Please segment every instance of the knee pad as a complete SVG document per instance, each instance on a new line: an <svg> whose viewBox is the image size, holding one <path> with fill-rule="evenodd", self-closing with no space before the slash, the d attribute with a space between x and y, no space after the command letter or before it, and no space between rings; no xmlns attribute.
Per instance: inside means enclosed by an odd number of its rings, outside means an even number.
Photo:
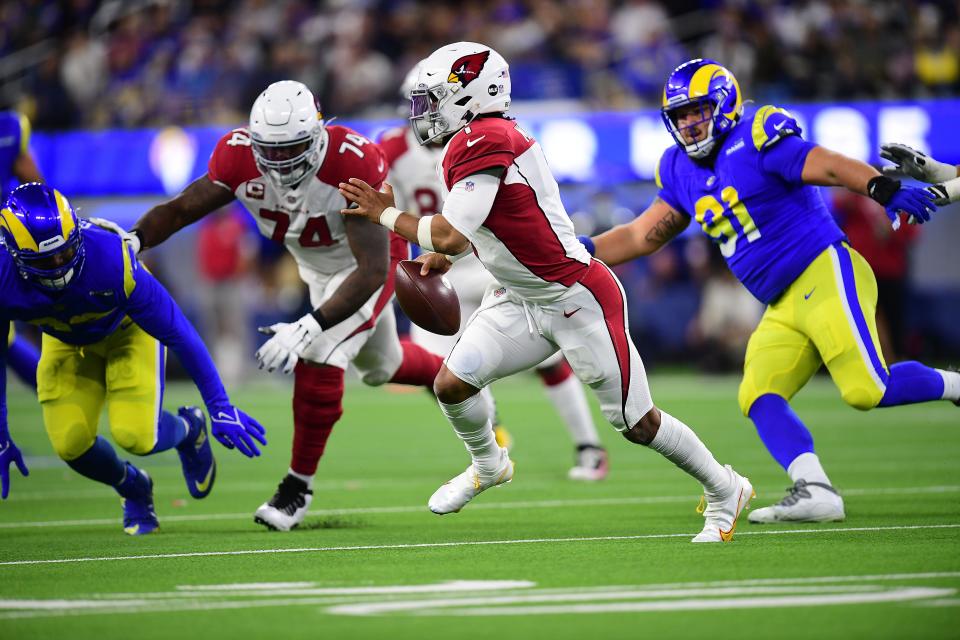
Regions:
<svg viewBox="0 0 960 640"><path fill-rule="evenodd" d="M70 461L79 457L93 446L96 439L95 433L92 435L86 425L76 424L60 431L55 437L50 433L50 440L54 450L58 457L65 461Z"/></svg>
<svg viewBox="0 0 960 640"><path fill-rule="evenodd" d="M342 415L342 399L344 391L344 372L341 368L326 365L320 366L306 364L301 361L295 366L294 377L293 410L295 423L302 426L319 425L333 425Z"/></svg>
<svg viewBox="0 0 960 640"><path fill-rule="evenodd" d="M146 455L152 451L156 440L156 423L152 419L149 423L145 423L141 420L131 419L115 424L111 423L111 434L115 443L124 450L136 455Z"/></svg>
<svg viewBox="0 0 960 640"><path fill-rule="evenodd" d="M883 392L879 389L859 386L841 389L841 396L844 401L852 407L862 411L867 411L877 406L883 397Z"/></svg>

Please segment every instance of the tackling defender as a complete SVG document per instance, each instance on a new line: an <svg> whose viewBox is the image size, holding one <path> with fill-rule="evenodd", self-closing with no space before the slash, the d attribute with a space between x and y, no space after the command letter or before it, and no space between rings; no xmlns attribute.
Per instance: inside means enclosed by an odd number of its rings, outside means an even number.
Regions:
<svg viewBox="0 0 960 640"><path fill-rule="evenodd" d="M690 428L653 405L641 359L627 331L627 305L619 281L605 265L591 258L577 240L540 145L504 115L509 108L511 87L507 63L498 53L481 44L462 42L441 47L424 61L411 97L411 123L420 144L446 140L440 165L446 197L440 214L421 217L395 209L390 187L384 194L356 177L340 185L341 193L359 206L342 213L378 222L433 252L420 257L424 271L449 269L451 256L473 251L502 286L489 292L444 363L433 387L442 409L473 459L466 470L439 488L429 500L429 508L439 515L458 511L483 490L511 481L515 469L506 450L497 445L492 428L492 408L478 392L496 380L527 369L561 350L579 377L596 391L605 417L630 441L651 447L702 483L707 501L704 527L693 542L718 542L732 539L737 519L754 494L750 480L719 464Z"/></svg>
<svg viewBox="0 0 960 640"><path fill-rule="evenodd" d="M752 511L750 522L833 521L845 518L844 503L828 478L814 450L812 436L787 403L824 363L847 404L862 410L945 399L960 400L960 374L932 369L914 361L885 366L874 323L878 287L869 265L848 244L814 185L841 186L871 197L882 205L895 224L901 211L924 223L935 209L932 195L925 190L906 187L869 166L801 139L799 125L786 110L767 105L744 117L741 91L732 73L712 60L695 59L676 68L664 88L662 115L676 144L663 153L655 173L659 197L635 220L584 242L596 257L613 266L654 252L685 229L693 218L719 247L733 273L755 297L769 306L747 345L739 406L756 426L760 438L794 483L781 503Z"/></svg>
<svg viewBox="0 0 960 640"><path fill-rule="evenodd" d="M0 203L4 202L15 187L22 183L33 182L42 182L42 177L31 153L29 145L31 130L29 121L25 116L14 111L1 111L0 116ZM7 363L17 376L26 384L36 389L36 372L39 360L39 351L27 340L17 336L11 323L8 338Z"/></svg>
<svg viewBox="0 0 960 640"><path fill-rule="evenodd" d="M190 184L180 195L149 210L125 236L136 251L158 245L179 230L236 199L252 214L262 234L285 246L296 261L301 278L308 285L313 311L293 323L279 323L263 330L273 336L256 353L261 367L294 373L293 411L294 435L290 467L273 496L255 511L254 521L271 529L287 531L301 524L313 497L313 478L333 427L341 417L345 370L352 362L368 385L391 383L431 386L442 359L416 345L398 340L392 306L394 263L409 256L406 241L367 221L339 215L346 202L335 185L353 176L379 186L386 175L386 162L380 147L346 127L326 125L310 90L300 82L282 81L270 85L252 104L249 127L225 133L211 155L207 174Z"/></svg>
<svg viewBox="0 0 960 640"><path fill-rule="evenodd" d="M181 407L176 416L162 409L166 347L172 348L197 385L209 413L213 435L224 445L251 457L260 455L254 439L266 445L263 427L231 404L208 352L169 294L138 262L124 241L111 232L80 221L64 195L36 182L16 188L0 210L0 238L6 250L0 252L0 288L5 294L0 304L0 329L5 333L9 320L27 321L42 328L43 339L38 377L38 394L47 433L58 456L80 474L113 487L122 498L124 532L135 536L150 533L159 527L152 500L153 483L146 472L119 458L110 443L96 435L101 409L106 402L112 436L122 448L135 455L150 455L176 447L189 491L194 498L204 498L213 487L216 468L202 411L196 407ZM5 368L0 366L0 474L4 499L9 491L8 465L14 461L25 476L27 469L7 430ZM0 365L5 359L5 343L0 343Z"/></svg>
<svg viewBox="0 0 960 640"><path fill-rule="evenodd" d="M597 481L606 478L609 469L607 452L601 444L582 385L559 351L534 368L542 381L548 396L567 429L575 446L575 465L569 469L568 476L572 480ZM442 204L441 185L437 170L442 153L442 145L435 143L419 145L410 125L388 130L378 142L384 150L389 166L387 180L393 188L397 207L420 217L438 213ZM451 351L468 320L480 306L485 293L496 281L475 256L471 254L456 262L446 274L457 293L461 304L461 330L453 336L437 335L412 324L410 333L412 341L434 353L445 355ZM401 89L405 110L409 112L409 99L420 68L419 64L407 74ZM495 421L495 431L499 445L509 448L507 432Z"/></svg>

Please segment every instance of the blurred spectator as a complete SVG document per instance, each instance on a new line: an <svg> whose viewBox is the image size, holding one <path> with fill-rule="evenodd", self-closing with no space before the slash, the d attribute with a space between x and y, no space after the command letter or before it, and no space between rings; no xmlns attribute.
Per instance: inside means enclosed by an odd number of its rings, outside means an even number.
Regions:
<svg viewBox="0 0 960 640"><path fill-rule="evenodd" d="M852 247L862 255L871 266L876 277L878 289L877 328L882 350L889 364L903 359L907 354L908 327L905 321L909 294L909 250L919 234L919 226L903 224L898 231L894 231L882 207L870 199L845 190L835 189L833 194L835 214Z"/></svg>

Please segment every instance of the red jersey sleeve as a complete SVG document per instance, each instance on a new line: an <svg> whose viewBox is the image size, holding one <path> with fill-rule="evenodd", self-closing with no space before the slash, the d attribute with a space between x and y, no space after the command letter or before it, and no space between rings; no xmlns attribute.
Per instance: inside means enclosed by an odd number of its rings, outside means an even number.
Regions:
<svg viewBox="0 0 960 640"><path fill-rule="evenodd" d="M384 153L380 146L348 128L337 126L327 127L329 146L317 175L320 180L335 187L342 182L347 182L351 177L363 180L376 189L380 188L386 177L389 166Z"/></svg>
<svg viewBox="0 0 960 640"><path fill-rule="evenodd" d="M408 142L406 134L406 128L398 127L387 131L378 139L377 143L383 151L389 167L393 167L397 159L405 153L408 149Z"/></svg>
<svg viewBox="0 0 960 640"><path fill-rule="evenodd" d="M505 168L512 164L517 154L512 140L502 127L475 127L468 127L453 137L443 159L442 166L443 177L448 189L464 178L484 170L498 167Z"/></svg>
<svg viewBox="0 0 960 640"><path fill-rule="evenodd" d="M253 157L250 137L245 129L236 129L224 135L217 143L208 163L208 177L211 181L223 184L233 192L242 183L260 176Z"/></svg>

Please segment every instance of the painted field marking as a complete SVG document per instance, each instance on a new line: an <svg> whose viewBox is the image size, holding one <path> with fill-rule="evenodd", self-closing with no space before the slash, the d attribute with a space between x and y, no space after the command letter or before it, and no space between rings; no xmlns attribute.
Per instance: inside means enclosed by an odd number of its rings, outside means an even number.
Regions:
<svg viewBox="0 0 960 640"><path fill-rule="evenodd" d="M498 503L480 503L471 505L469 510L503 510L545 508L575 508L588 507L644 505L696 502L696 495L677 496L650 496L611 498L599 498L528 501L513 501ZM320 509L308 512L307 517L417 513L430 514L424 504L412 506L392 506ZM866 489L850 489L842 491L843 496L914 495L952 493L960 492L960 485ZM0 523L0 529L17 529L119 525L118 518L109 518L13 522ZM162 523L171 522L219 521L228 520L249 520L252 516L250 512L238 513L161 515Z"/></svg>
<svg viewBox="0 0 960 640"><path fill-rule="evenodd" d="M150 554L123 556L83 557L2 561L0 566L15 566L95 562L189 558L279 554L290 553L313 553L442 548L499 545L623 541L653 539L692 538L697 532L678 533L558 538L538 538L474 541L458 541L423 543L401 543L395 544L261 549ZM850 527L791 529L774 529L740 532L739 536L770 535L791 535L845 533L862 533L900 531L913 531L960 528L960 523L946 523L942 524L885 526L879 527Z"/></svg>

